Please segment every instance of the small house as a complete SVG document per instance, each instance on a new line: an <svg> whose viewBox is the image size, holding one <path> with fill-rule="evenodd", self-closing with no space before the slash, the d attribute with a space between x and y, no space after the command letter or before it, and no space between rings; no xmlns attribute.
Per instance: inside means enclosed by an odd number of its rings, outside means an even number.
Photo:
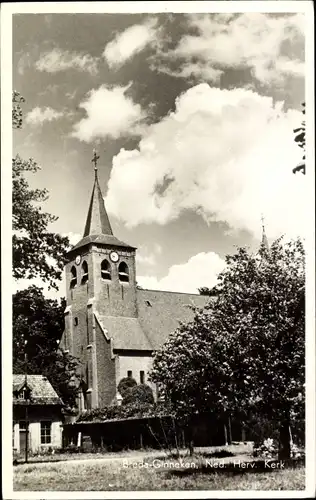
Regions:
<svg viewBox="0 0 316 500"><path fill-rule="evenodd" d="M49 448L54 449L62 446L62 411L63 403L46 377L42 375L19 375L13 375L13 434L12 438L13 450L18 454L25 452L27 435L28 435L28 450L33 453L46 452Z"/></svg>

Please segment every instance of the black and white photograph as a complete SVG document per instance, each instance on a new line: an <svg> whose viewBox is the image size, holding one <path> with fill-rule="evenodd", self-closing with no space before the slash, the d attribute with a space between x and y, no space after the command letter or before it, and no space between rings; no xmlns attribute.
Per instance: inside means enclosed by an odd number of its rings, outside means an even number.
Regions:
<svg viewBox="0 0 316 500"><path fill-rule="evenodd" d="M315 292L314 146L313 55L313 3L306 1L277 1L255 2L224 1L218 2L81 2L2 4L2 201L3 419L3 448L7 498L154 498L248 497L305 497L314 494L315 440Z"/></svg>

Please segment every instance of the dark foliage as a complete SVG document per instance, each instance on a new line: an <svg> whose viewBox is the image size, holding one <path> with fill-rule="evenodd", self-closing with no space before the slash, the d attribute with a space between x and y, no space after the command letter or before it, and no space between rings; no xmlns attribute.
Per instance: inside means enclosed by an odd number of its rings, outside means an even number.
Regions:
<svg viewBox="0 0 316 500"><path fill-rule="evenodd" d="M78 360L70 355L58 349L59 342L64 329L64 316L65 300L60 304L55 300L45 298L41 289L33 285L26 289L18 292L13 297L13 367L14 373L24 373L26 369L28 374L40 374L47 377L65 404L74 406L79 383L77 375Z"/></svg>
<svg viewBox="0 0 316 500"><path fill-rule="evenodd" d="M120 395L124 398L126 393L132 388L136 386L137 384L136 380L131 377L124 377L126 378L122 378L119 383L117 388Z"/></svg>
<svg viewBox="0 0 316 500"><path fill-rule="evenodd" d="M122 405L130 404L142 404L147 403L154 404L154 399L153 392L150 386L145 384L141 384L133 387L128 390L125 394L123 398Z"/></svg>

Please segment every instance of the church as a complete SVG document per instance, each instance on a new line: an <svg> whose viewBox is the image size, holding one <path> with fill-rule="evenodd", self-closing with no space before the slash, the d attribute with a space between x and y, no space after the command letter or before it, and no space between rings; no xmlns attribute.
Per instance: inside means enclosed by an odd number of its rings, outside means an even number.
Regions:
<svg viewBox="0 0 316 500"><path fill-rule="evenodd" d="M123 377L132 377L139 383L148 383L148 374L151 369L154 351L160 348L170 335L179 325L179 321L186 322L192 318L192 310L188 306L193 305L203 307L209 298L203 295L144 289L137 286L135 257L137 249L127 243L119 240L113 233L98 180L96 152L94 156L95 178L83 236L81 240L68 252L65 269L66 275L66 289L65 329L60 344L61 349L81 359L82 391L79 403L79 411L101 407L117 402L117 385Z"/></svg>

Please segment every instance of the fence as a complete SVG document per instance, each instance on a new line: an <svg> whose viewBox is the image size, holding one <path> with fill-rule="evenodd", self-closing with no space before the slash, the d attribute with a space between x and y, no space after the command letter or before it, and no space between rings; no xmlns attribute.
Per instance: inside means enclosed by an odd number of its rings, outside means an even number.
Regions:
<svg viewBox="0 0 316 500"><path fill-rule="evenodd" d="M195 446L220 446L232 441L240 441L242 437L241 427L233 423L229 428L220 420L208 415L195 416L189 425L184 426L170 417L158 417L118 419L109 420L102 422L80 422L72 424L63 424L63 446L67 447L71 444L80 446L84 449L92 448L97 449L106 449L110 451L118 451L124 449L158 448L178 448L187 447L192 439Z"/></svg>

